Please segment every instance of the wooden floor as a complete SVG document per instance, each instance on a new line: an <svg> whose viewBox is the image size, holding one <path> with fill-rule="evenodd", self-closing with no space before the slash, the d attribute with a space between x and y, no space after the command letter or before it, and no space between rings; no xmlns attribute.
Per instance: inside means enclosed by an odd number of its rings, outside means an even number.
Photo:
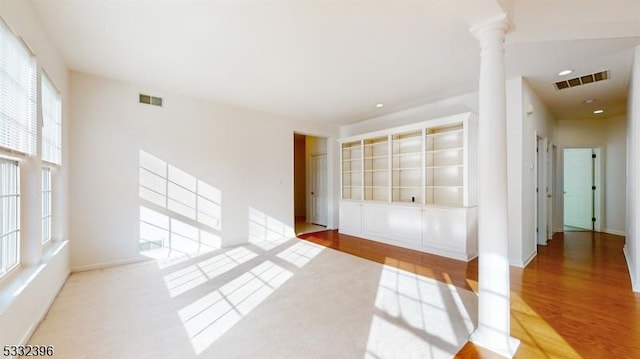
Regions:
<svg viewBox="0 0 640 359"><path fill-rule="evenodd" d="M522 341L515 358L640 358L640 294L633 293L623 252L624 238L607 234L587 232L557 233L547 246L538 246L538 256L524 269L511 267L511 335ZM336 231L326 231L299 236L304 239L344 252L403 269L467 289L477 291L477 259L467 263L340 234ZM499 358L499 356L468 343L458 354L456 358Z"/></svg>

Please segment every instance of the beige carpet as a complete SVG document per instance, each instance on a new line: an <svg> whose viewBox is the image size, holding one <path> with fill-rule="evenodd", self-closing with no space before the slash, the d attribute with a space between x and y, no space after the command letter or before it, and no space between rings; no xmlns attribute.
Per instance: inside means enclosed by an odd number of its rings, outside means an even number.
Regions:
<svg viewBox="0 0 640 359"><path fill-rule="evenodd" d="M369 359L410 358L451 358L465 343L474 326L477 310L477 297L471 292L426 278L296 239L284 239L278 242L260 243L222 249L180 262L155 261L72 274L55 301L50 311L30 340L30 344L54 345L57 358L365 358Z"/></svg>

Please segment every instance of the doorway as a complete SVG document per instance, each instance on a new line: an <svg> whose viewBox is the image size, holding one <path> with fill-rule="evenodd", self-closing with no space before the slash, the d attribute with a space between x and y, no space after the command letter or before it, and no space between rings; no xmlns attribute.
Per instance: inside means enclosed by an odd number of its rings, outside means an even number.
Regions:
<svg viewBox="0 0 640 359"><path fill-rule="evenodd" d="M601 191L600 180L601 176L600 171L600 148L563 148L563 181L564 199L563 210L564 214L563 218L563 231L600 231L600 195Z"/></svg>
<svg viewBox="0 0 640 359"><path fill-rule="evenodd" d="M328 219L328 195L327 144L326 138L294 133L294 200L295 230L296 234L308 233L326 230Z"/></svg>

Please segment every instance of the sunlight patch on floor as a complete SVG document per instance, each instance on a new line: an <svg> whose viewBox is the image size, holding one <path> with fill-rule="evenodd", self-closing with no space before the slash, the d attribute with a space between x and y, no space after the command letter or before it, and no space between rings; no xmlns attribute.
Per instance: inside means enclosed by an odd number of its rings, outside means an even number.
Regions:
<svg viewBox="0 0 640 359"><path fill-rule="evenodd" d="M198 263L176 271L164 276L164 280L169 291L171 297L175 297L192 289L231 270L241 264L255 258L257 254L243 247L237 247L221 254L204 260Z"/></svg>
<svg viewBox="0 0 640 359"><path fill-rule="evenodd" d="M466 342L470 333L475 329L471 316L476 313L469 313L468 307L475 306L475 295L466 291L459 291L456 287L428 278L384 265L375 302L376 313L373 317L368 340L366 357L373 359L410 358L452 358ZM465 297L460 297L463 292Z"/></svg>
<svg viewBox="0 0 640 359"><path fill-rule="evenodd" d="M196 354L201 353L230 329L246 315L263 301L279 287L292 277L293 273L277 265L270 261L266 261L237 278L184 308L178 313L190 338Z"/></svg>
<svg viewBox="0 0 640 359"><path fill-rule="evenodd" d="M304 266L322 251L325 247L320 246L312 243L300 241L293 245L294 246L289 247L276 256L287 261L296 266L300 268Z"/></svg>

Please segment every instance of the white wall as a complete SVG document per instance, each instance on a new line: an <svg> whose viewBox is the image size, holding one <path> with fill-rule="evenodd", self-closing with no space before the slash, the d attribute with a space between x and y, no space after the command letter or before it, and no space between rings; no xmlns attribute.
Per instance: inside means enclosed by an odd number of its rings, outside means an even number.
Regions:
<svg viewBox="0 0 640 359"><path fill-rule="evenodd" d="M559 147L559 157L562 158L562 148L573 147L601 147L604 165L602 169L603 174L604 204L604 217L601 224L601 230L608 233L620 235L626 235L625 211L626 191L625 177L626 171L626 115L593 119L562 120L558 122L557 136ZM563 216L560 212L560 221Z"/></svg>
<svg viewBox="0 0 640 359"><path fill-rule="evenodd" d="M541 100L523 78L514 78L507 81L507 130L508 192L509 226L509 250L510 264L516 266L523 267L534 257L537 251L535 239L536 218L535 207L536 196L535 191L536 136L554 141L554 135L555 119Z"/></svg>
<svg viewBox="0 0 640 359"><path fill-rule="evenodd" d="M627 233L626 242L624 250L628 265L634 291L640 292L640 235L638 227L640 223L640 147L638 143L640 136L640 45L635 50L632 75L628 99L627 144L627 217L626 225Z"/></svg>
<svg viewBox="0 0 640 359"><path fill-rule="evenodd" d="M507 134L507 161L508 205L508 224L509 254L510 264L522 266L524 261L522 257L523 250L522 235L523 220L522 205L523 189L522 191L523 179L522 161L523 155L522 134L524 113L522 97L523 87L523 79L520 77L507 80L506 85L507 102L506 107L507 124L506 128Z"/></svg>
<svg viewBox="0 0 640 359"><path fill-rule="evenodd" d="M336 137L337 129L324 127L301 121L292 121L232 106L177 95L161 91L150 91L139 86L79 73L71 72L71 95L73 99L71 115L71 172L70 221L71 235L74 240L71 253L72 270L80 270L138 260L137 246L139 238L139 206L148 204L139 197L139 154L142 150L220 190L222 195L222 228L220 234L224 246L246 242L249 238L249 209L253 208L292 229L294 224L293 146L294 132ZM139 91L164 98L163 107L138 104ZM337 162L330 156L330 176L337 176ZM330 217L337 216L337 200L330 203Z"/></svg>
<svg viewBox="0 0 640 359"><path fill-rule="evenodd" d="M56 242L43 249L24 246L24 238L22 247L30 247L29 260L35 262L30 266L24 266L14 275L3 281L0 286L0 346L25 344L39 322L44 316L69 274L69 244L62 241L67 238L67 209L66 194L67 188L68 138L66 130L66 123L68 119L68 70L61 55L51 42L43 29L30 1L9 1L1 0L0 5L0 16L15 34L22 37L36 56L40 73L43 69L61 93L63 106L63 168L55 174L53 201L54 218L52 223L53 235ZM36 166L33 171L25 172L34 178L24 180L30 183L40 184L39 161L35 161ZM22 203L23 208L28 207L30 211L39 211L40 203ZM35 236L40 233L39 228L25 228L25 234L30 233ZM30 190L40 191L39 187L21 188L23 192ZM40 237L26 239L32 243L38 243ZM31 194L24 198L35 198Z"/></svg>

